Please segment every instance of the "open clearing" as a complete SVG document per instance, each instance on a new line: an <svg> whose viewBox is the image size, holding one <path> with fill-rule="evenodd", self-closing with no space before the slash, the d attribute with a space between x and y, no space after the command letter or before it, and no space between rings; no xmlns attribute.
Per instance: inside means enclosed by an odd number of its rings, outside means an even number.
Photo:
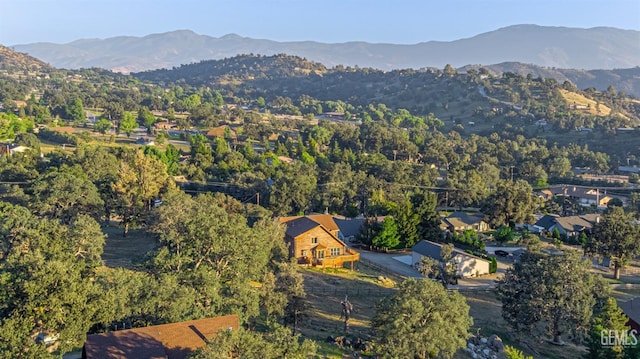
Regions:
<svg viewBox="0 0 640 359"><path fill-rule="evenodd" d="M156 245L156 240L146 232L140 229L134 229L130 230L126 237L123 237L123 229L117 226L105 226L103 231L107 236L102 257L105 266L113 268L116 267L133 268L143 260L146 253L154 249Z"/></svg>
<svg viewBox="0 0 640 359"><path fill-rule="evenodd" d="M357 272L346 269L328 269L324 270L304 268L300 270L304 278L307 298L312 307L309 318L301 326L301 334L322 343L329 336L344 336L341 314L342 308L340 302L347 292L354 307L350 322L350 336L369 340L373 334L370 328L370 322L374 312L374 307L383 297L394 293L394 287L400 279L384 277L388 275L370 266L359 263ZM486 336L496 334L501 337L506 344L514 346L537 358L578 359L584 355L585 348L568 343L564 346L555 346L544 341L529 339L526 343L514 341L510 328L503 320L501 314L501 304L495 292L488 290L470 290L459 292L466 298L470 308L470 313L474 320L474 324L470 331L472 334L479 333ZM339 349L323 345L318 354L331 358L341 358L349 352L340 353ZM465 351L459 351L454 358L469 358Z"/></svg>

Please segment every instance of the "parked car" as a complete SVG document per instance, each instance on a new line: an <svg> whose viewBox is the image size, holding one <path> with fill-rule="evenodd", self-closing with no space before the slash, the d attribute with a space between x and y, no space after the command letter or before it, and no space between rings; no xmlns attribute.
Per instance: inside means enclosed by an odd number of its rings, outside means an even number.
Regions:
<svg viewBox="0 0 640 359"><path fill-rule="evenodd" d="M505 257L509 256L509 252L502 250L497 250L493 253L498 256Z"/></svg>

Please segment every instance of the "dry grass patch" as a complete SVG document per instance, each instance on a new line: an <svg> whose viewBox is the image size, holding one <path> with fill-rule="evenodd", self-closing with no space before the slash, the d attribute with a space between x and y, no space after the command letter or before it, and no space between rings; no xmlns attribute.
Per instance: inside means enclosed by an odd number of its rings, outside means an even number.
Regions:
<svg viewBox="0 0 640 359"><path fill-rule="evenodd" d="M146 254L155 248L157 243L153 236L141 229L131 229L125 238L122 234L124 230L117 226L108 226L103 228L103 232L107 235L102 256L105 266L113 268L117 267L132 268L143 260Z"/></svg>
<svg viewBox="0 0 640 359"><path fill-rule="evenodd" d="M599 107L599 112L597 109L597 102L582 95L577 93L568 91L560 88L561 93L563 97L570 105L575 105L579 106L575 109L579 110L582 109L582 112L587 113L603 116L607 116L611 113L611 109L600 102Z"/></svg>

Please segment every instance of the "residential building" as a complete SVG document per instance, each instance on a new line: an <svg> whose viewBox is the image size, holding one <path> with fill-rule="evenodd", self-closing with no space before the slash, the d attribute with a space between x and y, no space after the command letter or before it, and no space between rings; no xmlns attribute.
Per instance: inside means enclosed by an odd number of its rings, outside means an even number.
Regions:
<svg viewBox="0 0 640 359"><path fill-rule="evenodd" d="M457 263L459 277L474 277L490 273L490 261L468 253L454 247L453 256L453 260ZM412 247L412 266L417 267L421 262L422 257L427 257L442 261L441 250L443 245L441 244L425 240L422 240Z"/></svg>
<svg viewBox="0 0 640 359"><path fill-rule="evenodd" d="M638 333L640 333L640 297L635 297L631 299L626 301L618 301L618 305L622 310L629 320L628 319L627 325L634 329Z"/></svg>
<svg viewBox="0 0 640 359"><path fill-rule="evenodd" d="M342 267L343 263L348 262L353 267L354 262L359 260L359 253L347 246L339 237L340 235L338 226L330 215L311 215L307 216L284 217L279 220L286 225L285 240L289 247L289 254L291 258L296 258L297 262L301 264L325 267Z"/></svg>
<svg viewBox="0 0 640 359"><path fill-rule="evenodd" d="M83 350L82 359L121 359L134 358L157 359L183 359L188 357L191 352L206 345L207 341L216 336L220 330L239 330L239 318L236 314L218 317L201 319L175 323L122 330L98 334L88 335Z"/></svg>
<svg viewBox="0 0 640 359"><path fill-rule="evenodd" d="M451 214L447 217L442 219L441 229L446 230L450 232L461 232L465 230L473 230L477 232L481 232L489 230L489 225L485 222L481 216L472 215L462 212L456 211Z"/></svg>
<svg viewBox="0 0 640 359"><path fill-rule="evenodd" d="M584 187L569 185L556 185L549 189L554 196L559 196L571 199L577 202L579 205L588 207L591 206L595 206L599 209L603 209L607 208L607 204L613 199L611 196L607 195L606 191L602 191L596 188Z"/></svg>
<svg viewBox="0 0 640 359"><path fill-rule="evenodd" d="M548 231L553 232L557 229L561 235L569 237L579 235L584 232L589 234L592 230L594 225L600 221L600 214L587 214L585 215L561 217L555 217L555 221L548 229Z"/></svg>

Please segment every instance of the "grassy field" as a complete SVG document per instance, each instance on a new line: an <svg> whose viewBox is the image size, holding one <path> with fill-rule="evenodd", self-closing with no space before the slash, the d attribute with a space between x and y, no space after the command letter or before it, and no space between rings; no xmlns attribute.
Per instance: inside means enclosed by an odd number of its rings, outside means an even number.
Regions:
<svg viewBox="0 0 640 359"><path fill-rule="evenodd" d="M582 111L585 113L595 114L601 116L605 116L611 114L611 109L603 104L597 105L597 102L582 95L575 92L571 92L563 89L560 89L562 96L566 100L568 104L572 104L581 105L587 107ZM597 108L599 108L599 112L598 113Z"/></svg>
<svg viewBox="0 0 640 359"><path fill-rule="evenodd" d="M107 236L102 257L106 266L111 267L119 267L132 268L143 260L146 253L154 249L156 245L156 241L151 235L140 229L133 229L129 231L127 237L123 237L123 229L117 226L110 226L102 228Z"/></svg>

